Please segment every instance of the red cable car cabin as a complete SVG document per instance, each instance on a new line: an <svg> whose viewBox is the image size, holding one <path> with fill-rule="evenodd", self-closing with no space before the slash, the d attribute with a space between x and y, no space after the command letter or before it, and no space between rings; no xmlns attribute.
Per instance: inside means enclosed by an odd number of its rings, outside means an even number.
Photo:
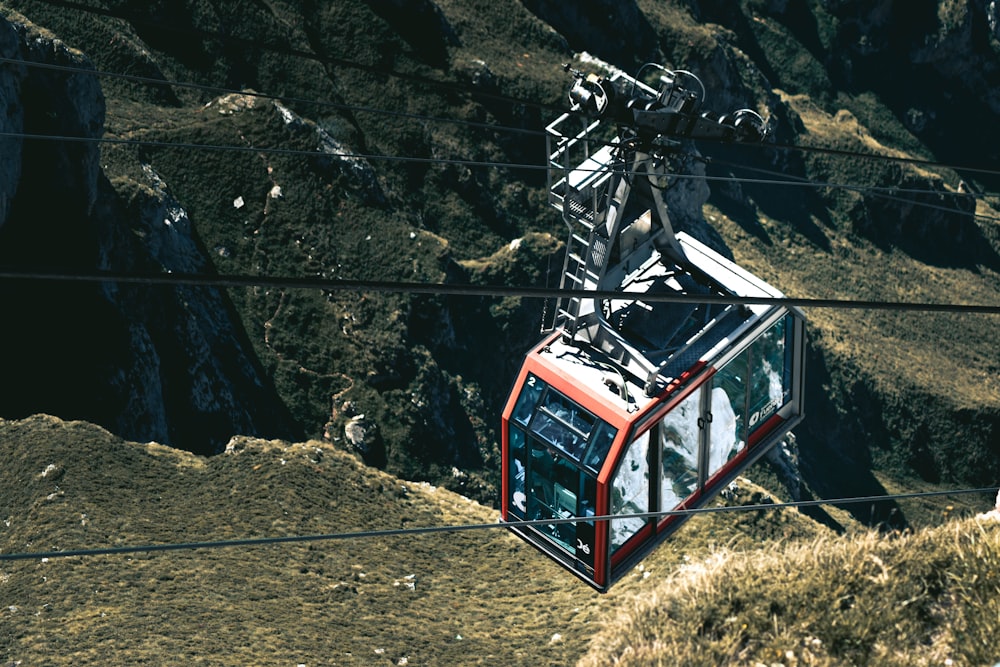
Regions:
<svg viewBox="0 0 1000 667"><path fill-rule="evenodd" d="M684 514L641 519L633 515L701 506L777 442L802 418L805 324L800 310L765 301L782 297L780 292L686 234L671 232L662 200L649 191L629 199L629 191L641 178L614 178L625 159L635 168L650 156L607 145L572 168L549 169L562 177L550 186L550 201L562 210L570 231L563 285L605 292L602 298L571 297L557 308L559 325L526 356L502 415L502 519L509 522L534 521L542 523L510 526L514 532L600 591L605 591L685 521ZM585 135L569 138L557 130L565 115L548 128L559 147L550 153L550 166L560 164ZM763 297L766 304L724 302L726 297ZM639 215L628 216L628 202L639 202ZM622 212L614 226L607 222L611 209ZM664 224L660 230L651 225L654 210ZM586 521L587 517L617 515L624 518ZM580 521L546 524L543 520L576 518Z"/></svg>
<svg viewBox="0 0 1000 667"><path fill-rule="evenodd" d="M802 417L804 322L798 310L775 306L724 306L671 304L667 318L676 317L676 351L665 361L663 373L673 378L661 392L648 398L640 384L621 372L600 352L564 341L563 332L555 332L527 354L502 416L502 518L507 521L633 514L697 507L717 494L728 482L780 440ZM683 522L686 517L675 515L656 520L640 518L512 527L513 531L604 592ZM743 296L781 296L683 233L677 237L691 255L696 247L735 283L743 282ZM621 302L634 327L645 328L656 323L640 320L652 311L639 302Z"/></svg>

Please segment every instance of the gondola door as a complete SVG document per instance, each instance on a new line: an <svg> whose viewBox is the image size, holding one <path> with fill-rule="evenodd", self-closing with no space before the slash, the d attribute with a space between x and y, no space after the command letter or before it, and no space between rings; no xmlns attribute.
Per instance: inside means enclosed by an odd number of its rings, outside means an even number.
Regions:
<svg viewBox="0 0 1000 667"><path fill-rule="evenodd" d="M533 374L529 374L511 414L505 456L508 473L506 506L510 519L536 521L531 530L545 537L545 543L533 540L537 546L570 563L589 578L593 578L596 549L594 521L570 521L596 515L597 471L593 462L588 469L586 462L591 456L595 463L601 461L611 445L615 431L564 394L553 389Z"/></svg>

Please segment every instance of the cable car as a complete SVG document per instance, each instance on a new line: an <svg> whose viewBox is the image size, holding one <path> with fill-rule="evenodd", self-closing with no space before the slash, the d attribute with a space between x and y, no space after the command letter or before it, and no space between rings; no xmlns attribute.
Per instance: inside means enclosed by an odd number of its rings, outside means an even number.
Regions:
<svg viewBox="0 0 1000 667"><path fill-rule="evenodd" d="M668 152L678 149L677 136L742 141L762 139L767 130L759 116L747 109L723 118L697 113L699 97L684 86L693 75L662 70L659 89L619 72L606 79L576 73L570 96L572 108L549 125L549 203L562 212L568 232L561 287L569 296L559 299L548 334L527 353L502 414L502 521L514 523L509 529L599 591L606 591L683 523L685 515L635 516L701 506L787 434L803 417L805 322L801 311L781 303L782 293L689 235L673 231L663 196ZM566 131L582 118L582 130Z"/></svg>

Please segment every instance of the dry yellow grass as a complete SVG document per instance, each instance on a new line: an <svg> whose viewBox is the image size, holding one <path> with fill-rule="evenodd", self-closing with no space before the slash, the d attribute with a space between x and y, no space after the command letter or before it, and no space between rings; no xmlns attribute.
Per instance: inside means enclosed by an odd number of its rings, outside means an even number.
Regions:
<svg viewBox="0 0 1000 667"><path fill-rule="evenodd" d="M939 528L890 537L869 531L850 538L819 537L814 541L792 543L783 548L738 550L723 549L681 568L649 594L637 598L631 611L613 622L593 641L590 651L578 664L582 667L605 665L784 665L788 667L848 665L993 665L1000 657L1000 639L995 632L1000 622L1000 515L951 522Z"/></svg>
<svg viewBox="0 0 1000 667"><path fill-rule="evenodd" d="M400 665L499 665L573 664L586 650L588 641L629 602L672 574L680 564L696 562L718 547L749 549L757 545L811 539L827 530L794 511L770 510L762 513L700 515L687 524L606 595L600 595L503 529L241 547L0 561L0 662L28 665L184 664ZM204 458L154 445L125 442L92 425L40 416L18 421L0 420L0 552L7 553L320 534L413 527L496 523L497 512L444 489L403 481L361 464L355 457L321 441L294 444L237 437L230 453ZM747 501L764 492L745 480L739 481Z"/></svg>

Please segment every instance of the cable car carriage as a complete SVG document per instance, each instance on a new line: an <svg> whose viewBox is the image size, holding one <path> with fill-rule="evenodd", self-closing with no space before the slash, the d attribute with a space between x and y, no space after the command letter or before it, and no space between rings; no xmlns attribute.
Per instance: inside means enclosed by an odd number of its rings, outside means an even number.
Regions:
<svg viewBox="0 0 1000 667"><path fill-rule="evenodd" d="M569 95L574 109L548 125L550 203L561 212L569 230L561 287L572 295L559 299L550 331L526 356L502 414L502 521L515 523L510 529L598 590L605 591L683 523L685 515L634 516L701 506L787 434L803 417L804 315L779 301L783 294L689 235L673 231L663 197L667 153L678 146L669 136L708 137L736 141L760 140L765 133L761 118L748 109L723 118L697 113L699 99L682 85L691 75L664 70L657 90L621 73L602 79L577 73ZM563 130L581 117L588 114L581 132ZM618 127L608 140L601 140L609 122Z"/></svg>

